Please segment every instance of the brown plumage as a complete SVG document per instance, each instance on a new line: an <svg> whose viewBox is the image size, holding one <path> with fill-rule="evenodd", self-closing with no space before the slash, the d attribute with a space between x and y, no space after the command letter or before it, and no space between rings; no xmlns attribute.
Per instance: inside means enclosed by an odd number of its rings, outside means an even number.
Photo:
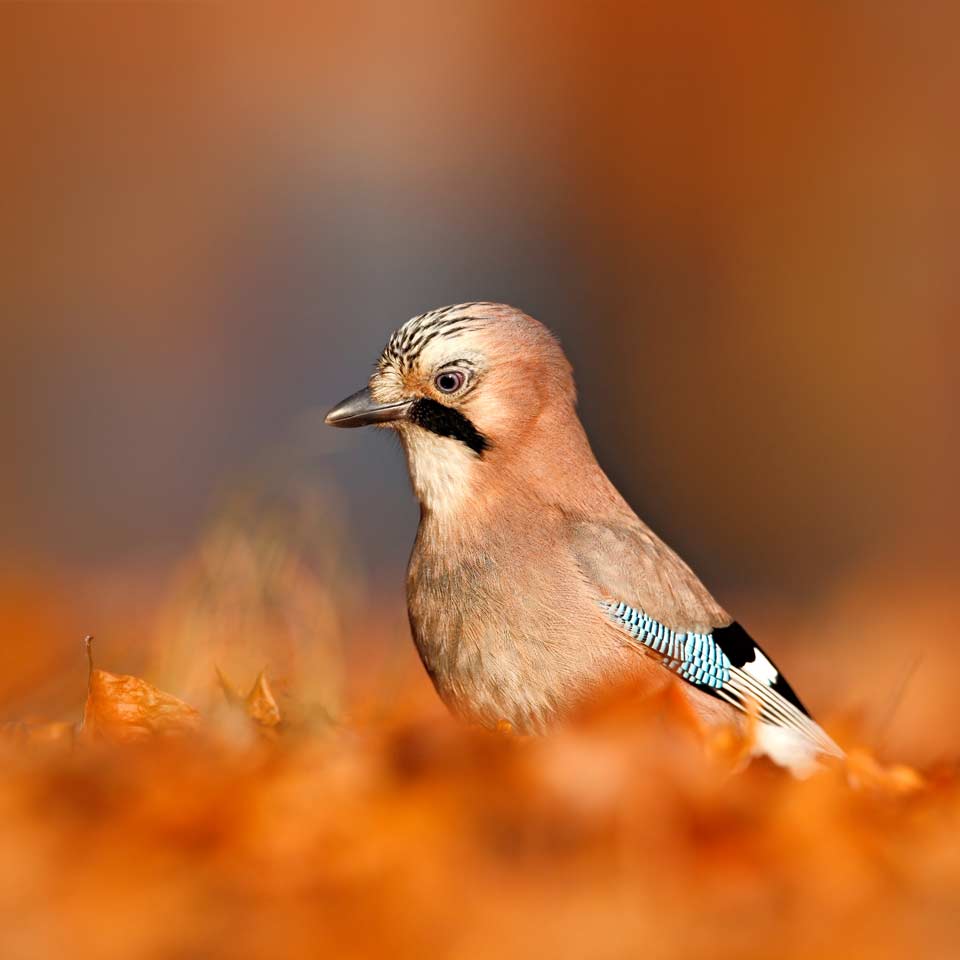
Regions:
<svg viewBox="0 0 960 960"><path fill-rule="evenodd" d="M681 636L706 635L734 637L733 622L687 565L633 513L596 461L575 409L576 396L571 368L556 338L540 323L507 305L474 301L415 317L392 335L367 388L328 414L330 424L350 426L374 422L398 430L422 511L408 574L408 606L414 641L439 694L455 713L490 726L504 720L520 731L541 731L605 684L629 679L651 691L669 683L678 666L635 638L611 614L611 604L626 605ZM735 681L718 692L697 681L682 684L694 708L705 720L730 722L751 708L742 690L750 687L777 733L759 747L798 769L808 767L816 753L840 752L807 715L774 667L737 627L738 650L730 649ZM784 730L790 733L788 750L781 749ZM773 686L793 699L787 704Z"/></svg>

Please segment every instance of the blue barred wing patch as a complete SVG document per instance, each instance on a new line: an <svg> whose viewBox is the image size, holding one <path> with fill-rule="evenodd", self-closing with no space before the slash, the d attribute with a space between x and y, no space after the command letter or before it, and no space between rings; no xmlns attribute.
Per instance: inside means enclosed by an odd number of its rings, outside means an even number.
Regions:
<svg viewBox="0 0 960 960"><path fill-rule="evenodd" d="M674 631L653 618L623 602L602 601L602 605L610 618L640 643L662 656L665 665L689 682L716 690L723 689L731 680L731 661L715 641L712 634Z"/></svg>

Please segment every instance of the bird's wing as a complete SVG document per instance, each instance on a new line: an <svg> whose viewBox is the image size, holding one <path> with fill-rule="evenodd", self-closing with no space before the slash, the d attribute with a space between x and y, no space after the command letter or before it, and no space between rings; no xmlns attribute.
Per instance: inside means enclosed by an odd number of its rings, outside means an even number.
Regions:
<svg viewBox="0 0 960 960"><path fill-rule="evenodd" d="M671 548L638 520L619 523L570 518L570 543L577 564L583 574L605 598L625 601L661 622L700 632L708 632L733 620L718 604L692 571Z"/></svg>
<svg viewBox="0 0 960 960"><path fill-rule="evenodd" d="M829 755L842 756L842 751L812 718L789 684L772 662L739 624L735 622L706 633L673 629L626 603L603 599L600 604L612 621L638 642L660 658L665 667L704 692L723 700L744 713L755 713L762 722L793 731L805 739L813 742L820 751Z"/></svg>
<svg viewBox="0 0 960 960"><path fill-rule="evenodd" d="M612 622L685 681L745 713L756 713L762 722L793 731L816 745L821 752L842 757L842 751L815 722L779 670L741 626L731 620L683 561L650 531L639 525L620 526L583 521L573 524L572 547L580 569L598 590L600 605Z"/></svg>

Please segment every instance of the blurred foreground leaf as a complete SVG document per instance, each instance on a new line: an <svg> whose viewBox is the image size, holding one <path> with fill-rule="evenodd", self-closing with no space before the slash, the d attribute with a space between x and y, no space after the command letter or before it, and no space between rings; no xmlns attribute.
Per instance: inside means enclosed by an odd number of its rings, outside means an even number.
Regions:
<svg viewBox="0 0 960 960"><path fill-rule="evenodd" d="M924 788L926 784L922 776L915 770L907 765L899 764L888 766L882 765L869 753L861 748L849 752L846 761L846 770L849 783L854 788L869 788L892 794L910 794Z"/></svg>
<svg viewBox="0 0 960 960"><path fill-rule="evenodd" d="M28 747L54 751L69 751L73 745L77 728L73 723L59 722L31 723L15 721L0 724L0 742L20 747Z"/></svg>

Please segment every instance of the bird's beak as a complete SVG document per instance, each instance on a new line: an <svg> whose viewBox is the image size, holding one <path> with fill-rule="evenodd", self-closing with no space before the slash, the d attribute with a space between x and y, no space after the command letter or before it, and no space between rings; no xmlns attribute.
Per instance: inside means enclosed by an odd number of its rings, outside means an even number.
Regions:
<svg viewBox="0 0 960 960"><path fill-rule="evenodd" d="M406 400L387 404L382 404L375 401L368 388L364 388L339 403L326 415L325 422L329 425L340 427L357 427L392 422L406 418L413 401Z"/></svg>

